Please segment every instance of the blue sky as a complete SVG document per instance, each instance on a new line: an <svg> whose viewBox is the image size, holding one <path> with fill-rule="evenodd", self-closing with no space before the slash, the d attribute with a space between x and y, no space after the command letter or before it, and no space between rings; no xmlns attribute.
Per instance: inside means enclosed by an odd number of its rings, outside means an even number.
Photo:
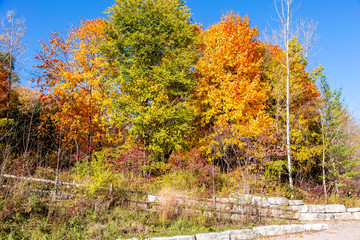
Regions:
<svg viewBox="0 0 360 240"><path fill-rule="evenodd" d="M315 64L319 64L325 67L325 73L332 88L342 88L345 101L350 111L359 117L360 109L360 22L360 0L295 0L295 6L299 6L295 17L310 18L319 23L317 32L320 36L320 40L317 45L319 52L311 61ZM28 48L26 59L32 59L40 48L39 40L45 40L51 31L66 32L72 25L77 26L82 20L101 17L105 17L104 11L109 7L114 4L114 0L0 0L0 13L4 13L10 9L14 9L26 19L27 32L26 37ZM187 4L191 11L195 22L202 23L206 28L220 20L222 13L233 10L242 16L248 14L250 18L252 26L257 26L260 32L264 32L265 28L276 27L276 16L273 0L188 0ZM27 79L27 74L34 62L29 60L21 77Z"/></svg>

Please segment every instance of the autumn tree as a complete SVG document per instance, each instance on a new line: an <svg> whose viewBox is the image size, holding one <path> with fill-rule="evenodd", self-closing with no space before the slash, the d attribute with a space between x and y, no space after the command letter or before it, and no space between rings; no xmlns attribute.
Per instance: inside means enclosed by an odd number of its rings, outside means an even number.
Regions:
<svg viewBox="0 0 360 240"><path fill-rule="evenodd" d="M43 99L47 102L48 115L57 127L61 127L63 134L62 141L71 142L79 151L79 146L85 149L89 156L92 148L101 146L114 139L115 130L111 128L111 121L112 107L111 100L116 94L116 90L110 87L106 81L107 75L111 73L111 69L109 63L100 50L100 46L106 39L103 22L101 19L84 21L78 28L74 28L69 32L67 37L63 37L56 32L52 32L47 42L42 43L42 49L37 57L40 63L37 67L41 69L43 74L37 80L38 85L44 95Z"/></svg>
<svg viewBox="0 0 360 240"><path fill-rule="evenodd" d="M219 148L220 158L229 147L236 146L240 148L246 147L248 140L266 132L269 124L271 120L266 112L266 105L268 90L268 85L263 81L261 67L263 60L260 51L259 43L256 39L258 32L255 27L250 27L250 22L248 17L241 18L238 14L231 12L223 17L221 21L203 32L203 47L201 57L196 67L198 82L196 93L198 113L200 117L199 125L204 127L209 133L209 137L205 137L207 153L213 152L215 148Z"/></svg>
<svg viewBox="0 0 360 240"><path fill-rule="evenodd" d="M16 93L12 91L14 82L18 79L17 75L17 71L21 62L21 57L25 50L23 38L24 38L25 28L25 22L23 18L16 16L15 10L7 11L5 16L0 16L0 118L0 127L1 135L0 139L1 143L0 150L1 154L2 166L0 172L4 171L13 154L14 154L13 143L16 143L16 133L15 124L11 124L13 123L14 112L16 100ZM1 117L5 117L6 122L2 121Z"/></svg>
<svg viewBox="0 0 360 240"><path fill-rule="evenodd" d="M128 142L133 142L138 145L142 145L152 151L157 160L166 161L174 150L180 149L186 146L186 139L189 134L194 113L189 106L191 92L195 85L193 74L193 68L197 58L196 50L197 26L192 22L189 9L184 5L183 1L175 0L117 0L108 12L110 18L107 34L113 40L107 44L108 57L114 61L116 68L116 76L114 80L121 92L121 96L116 99L116 119L118 127L128 129L129 135Z"/></svg>
<svg viewBox="0 0 360 240"><path fill-rule="evenodd" d="M308 64L302 46L295 37L289 42L289 53L291 81L289 84L289 106L291 110L289 115L290 119L290 132L292 159L292 174L296 173L300 176L308 176L308 173L316 166L318 157L321 151L320 129L318 124L320 120L320 115L318 110L318 106L320 102L320 94L316 82L321 73L321 67L317 68L310 72L306 71ZM284 136L282 141L275 142L281 148L286 149L286 133L287 109L286 105L287 101L286 92L286 59L285 51L278 47L268 44L262 43L264 55L264 74L271 88L268 101L269 106L268 110L274 121L274 129L277 131L272 134ZM278 158L274 159L269 166L277 168L280 173L286 165L285 159L280 155Z"/></svg>
<svg viewBox="0 0 360 240"><path fill-rule="evenodd" d="M37 127L39 127L39 115L41 108L40 96L40 92L27 87L19 86L15 89L18 95L19 103L17 108L22 117L23 122L21 127L22 131L18 134L22 136L21 139L23 140L21 145L23 150L22 158L25 163L28 159L27 158L31 151L35 149L34 145L36 137L37 131Z"/></svg>
<svg viewBox="0 0 360 240"><path fill-rule="evenodd" d="M10 112L10 105L11 89L13 81L16 79L15 66L15 59L19 64L21 56L25 52L24 44L23 40L25 31L25 22L23 18L17 17L14 10L10 10L6 12L6 16L0 19L0 50L2 62L2 67L5 68L7 76L6 97L6 112L7 124L9 124Z"/></svg>
<svg viewBox="0 0 360 240"><path fill-rule="evenodd" d="M291 102L291 82L293 79L291 69L294 59L291 59L291 51L290 46L295 38L299 39L300 32L302 36L302 51L301 53L306 62L308 60L309 52L314 46L314 40L317 35L313 33L317 26L312 22L301 21L297 29L291 28L294 24L292 20L294 13L293 3L296 1L292 0L274 0L275 9L278 16L279 24L279 28L276 32L275 30L277 42L284 52L284 59L283 63L284 65L286 84L286 138L287 160L287 164L289 180L289 184L291 191L291 197L293 197L294 192L292 163L291 130L291 114L292 109Z"/></svg>
<svg viewBox="0 0 360 240"><path fill-rule="evenodd" d="M6 116L7 103L8 95L8 80L9 72L5 56L1 56L0 59L0 116L1 118L5 116Z"/></svg>
<svg viewBox="0 0 360 240"><path fill-rule="evenodd" d="M281 37L283 41L283 45L285 53L286 75L286 142L287 154L288 166L289 180L289 184L291 191L291 197L293 197L294 191L292 172L290 137L290 70L289 49L289 45L291 37L290 33L291 15L292 17L291 9L291 5L294 0L280 0L280 9L275 1L275 7L278 14L281 25L280 29L281 33Z"/></svg>
<svg viewBox="0 0 360 240"><path fill-rule="evenodd" d="M311 72L307 71L308 62L304 54L304 50L301 44L295 39L290 40L289 49L289 55L291 60L290 67L291 78L289 95L289 106L291 110L290 115L290 128L291 148L293 159L295 160L294 165L296 171L303 175L307 175L316 164L316 160L320 153L321 145L319 140L320 134L320 130L318 127L318 123L320 120L320 115L318 109L318 105L320 101L320 93L316 85L316 83L321 73L322 67L315 68Z"/></svg>
<svg viewBox="0 0 360 240"><path fill-rule="evenodd" d="M19 84L14 84L12 91L12 98L16 98L16 101L12 100L13 109L12 112L11 130L8 134L8 139L4 140L10 146L12 154L12 163L6 171L14 171L22 175L31 175L31 171L34 170L35 164L41 159L42 153L46 151L43 145L44 141L39 136L40 117L40 113L42 106L40 98L40 93L37 91L28 87L23 86Z"/></svg>

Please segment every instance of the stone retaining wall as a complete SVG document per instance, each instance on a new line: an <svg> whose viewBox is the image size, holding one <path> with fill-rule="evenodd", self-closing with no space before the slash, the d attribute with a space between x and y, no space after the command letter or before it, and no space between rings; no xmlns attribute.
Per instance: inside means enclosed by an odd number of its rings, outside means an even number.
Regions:
<svg viewBox="0 0 360 240"><path fill-rule="evenodd" d="M187 197L178 197L177 203L183 207L190 207L197 204L202 208L204 212L208 212L210 215L216 213L218 217L229 219L241 219L245 216L260 216L264 218L271 218L297 220L298 216L297 211L286 207L296 205L296 200L292 201L285 198L278 197L268 198L243 194L230 194L229 198L219 198L198 200ZM161 196L153 195L148 195L148 206L155 205L162 201Z"/></svg>
<svg viewBox="0 0 360 240"><path fill-rule="evenodd" d="M302 200L289 200L284 197L263 197L246 194L241 194L231 193L228 198L221 198L209 199L201 202L204 207L215 209L225 217L234 219L241 218L242 215L251 214L258 214L261 216L269 218L290 219L308 221L345 220L360 220L360 208L350 208L346 209L344 205L337 204L327 205L305 205ZM148 202L153 203L161 201L161 197L154 195L148 195ZM189 202L194 201L183 197L179 199L180 203L185 205Z"/></svg>
<svg viewBox="0 0 360 240"><path fill-rule="evenodd" d="M284 197L262 197L245 194L237 194L233 193L227 198L218 198L202 201L203 204L211 206L219 212L227 212L231 218L237 217L243 213L249 214L254 210L264 216L278 218L296 219L303 221L349 220L360 220L360 208L347 208L343 205L338 204L324 205L305 205L302 200L290 200ZM328 225L324 223L310 224L276 225L257 227L251 229L233 230L216 233L206 233L194 235L167 237L148 238L150 240L227 240L254 239L260 237L267 237L311 231L318 231L328 229ZM161 197L154 195L148 195L148 203L157 203L161 201ZM179 202L186 205L189 199L185 197L181 197ZM133 240L137 240L139 238L133 238Z"/></svg>
<svg viewBox="0 0 360 240"><path fill-rule="evenodd" d="M248 202L255 204L260 204L260 205L269 209L269 214L274 217L278 216L282 214L288 213L289 210L294 211L294 215L292 215L292 218L304 221L315 221L338 220L360 220L360 208L350 208L346 209L344 205L337 204L325 205L305 205L302 200L289 200L284 197L267 197L262 198L250 195L246 194L230 194L229 199L233 201L237 201L241 203Z"/></svg>
<svg viewBox="0 0 360 240"><path fill-rule="evenodd" d="M241 240L254 239L260 237L266 237L277 236L281 235L288 234L300 233L308 231L319 231L328 229L328 225L323 223L318 224L305 224L299 225L295 224L291 225L275 225L256 227L252 229L232 230L222 232L214 233L205 233L193 235L189 235L168 237L164 237L148 238L148 240ZM136 238L132 238L132 240L141 240Z"/></svg>

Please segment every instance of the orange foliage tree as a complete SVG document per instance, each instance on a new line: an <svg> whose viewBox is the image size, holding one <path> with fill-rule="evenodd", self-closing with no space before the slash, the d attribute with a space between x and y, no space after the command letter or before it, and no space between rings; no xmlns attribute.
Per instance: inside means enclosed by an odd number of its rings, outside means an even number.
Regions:
<svg viewBox="0 0 360 240"><path fill-rule="evenodd" d="M198 83L195 94L199 103L197 104L200 124L206 130L211 129L207 137L204 138L208 152L220 147L220 153L231 145L243 146L247 143L241 139L255 137L266 132L268 124L271 120L266 112L266 102L268 98L268 88L267 83L263 81L261 67L263 60L259 47L259 42L255 39L258 35L257 29L249 26L250 22L246 15L243 19L238 15L231 12L222 18L221 22L212 26L203 32L203 44L202 55L196 68L196 72L198 77Z"/></svg>
<svg viewBox="0 0 360 240"><path fill-rule="evenodd" d="M48 115L58 128L65 129L63 141L72 142L79 146L86 147L88 155L92 148L100 146L115 139L111 121L112 110L111 105L112 98L116 97L116 91L105 81L112 70L108 61L103 55L100 49L100 45L105 41L106 37L104 33L104 24L101 19L84 21L79 27L70 31L67 38L61 37L57 32L52 32L48 41L42 44L42 49L37 57L40 62L39 68L43 71L43 75L37 79L37 83L41 88L44 95L43 99L47 102Z"/></svg>
<svg viewBox="0 0 360 240"><path fill-rule="evenodd" d="M320 117L318 108L320 101L320 94L315 82L321 72L321 67L317 68L310 72L306 71L307 61L303 54L303 49L297 39L292 39L289 44L290 74L290 128L291 150L294 160L295 171L301 171L304 173L312 169L320 153L320 131L318 122ZM277 142L280 148L285 148L286 112L286 75L285 52L279 47L264 43L262 44L264 55L264 72L271 89L268 100L269 106L269 113L274 120L274 134L279 134L283 136L283 141ZM285 159L275 159L282 162L282 164L273 162L279 172L283 171L282 166L286 165Z"/></svg>

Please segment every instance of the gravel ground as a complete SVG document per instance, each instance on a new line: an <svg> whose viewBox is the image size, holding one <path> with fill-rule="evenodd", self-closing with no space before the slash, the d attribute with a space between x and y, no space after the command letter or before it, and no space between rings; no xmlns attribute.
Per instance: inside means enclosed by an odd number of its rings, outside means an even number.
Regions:
<svg viewBox="0 0 360 240"><path fill-rule="evenodd" d="M360 240L360 221L326 221L330 229L324 231L296 234L294 235L280 236L269 238L263 238L269 240L294 240L298 239L307 240Z"/></svg>

